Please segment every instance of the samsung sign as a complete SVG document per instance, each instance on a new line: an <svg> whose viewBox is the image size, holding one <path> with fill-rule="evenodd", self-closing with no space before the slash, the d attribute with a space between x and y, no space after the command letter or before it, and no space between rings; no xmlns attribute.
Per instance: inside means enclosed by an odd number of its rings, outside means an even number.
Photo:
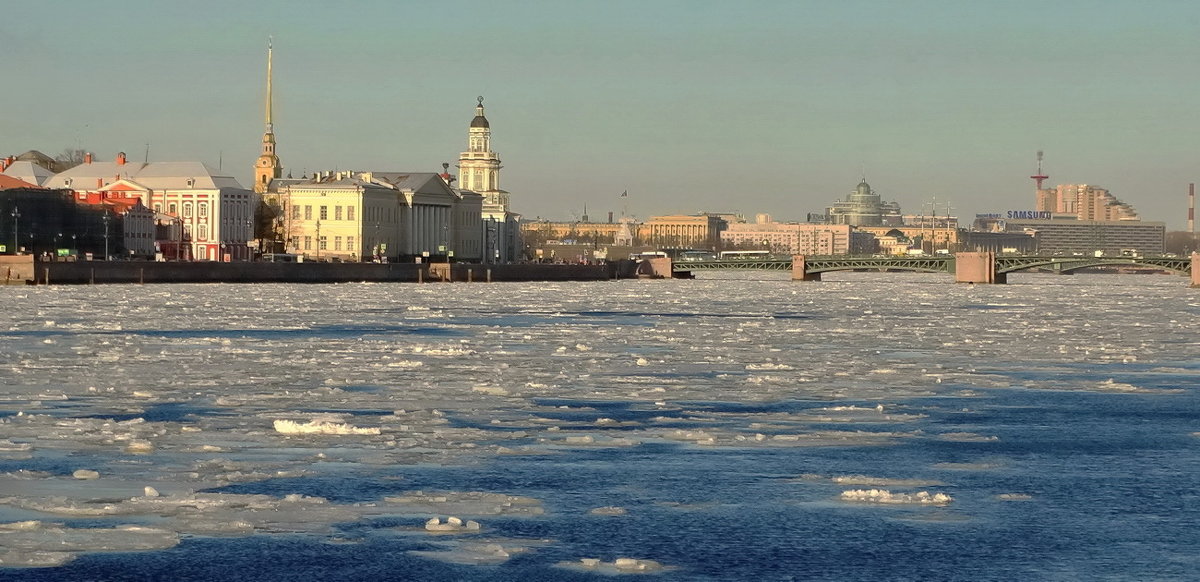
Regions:
<svg viewBox="0 0 1200 582"><path fill-rule="evenodd" d="M1009 210L1006 214L1007 219L1012 220L1020 220L1037 219L1046 220L1052 218L1052 213L1049 211L1014 210L1013 210Z"/></svg>

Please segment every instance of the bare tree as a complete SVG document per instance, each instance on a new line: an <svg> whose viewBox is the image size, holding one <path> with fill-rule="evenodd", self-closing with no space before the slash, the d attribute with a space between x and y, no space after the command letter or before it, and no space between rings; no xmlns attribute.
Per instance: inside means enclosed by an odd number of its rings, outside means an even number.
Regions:
<svg viewBox="0 0 1200 582"><path fill-rule="evenodd" d="M84 163L87 150L74 148L65 148L62 152L55 156L55 160L59 167L57 171L61 172Z"/></svg>

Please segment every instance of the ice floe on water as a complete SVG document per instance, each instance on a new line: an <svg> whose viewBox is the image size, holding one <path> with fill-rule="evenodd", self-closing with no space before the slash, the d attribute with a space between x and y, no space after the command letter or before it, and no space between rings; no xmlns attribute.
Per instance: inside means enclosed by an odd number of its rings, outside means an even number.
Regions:
<svg viewBox="0 0 1200 582"><path fill-rule="evenodd" d="M609 562L605 562L598 558L582 558L576 561L558 562L556 566L577 571L594 572L613 575L622 574L650 574L659 573L674 569L665 566L657 561L648 559L621 557Z"/></svg>
<svg viewBox="0 0 1200 582"><path fill-rule="evenodd" d="M947 505L953 501L952 497L944 493L931 493L927 491L921 491L914 493L896 493L883 489L855 489L842 492L839 496L839 500L852 502L897 505Z"/></svg>
<svg viewBox="0 0 1200 582"><path fill-rule="evenodd" d="M827 482L842 485L850 485L865 486L874 488L895 487L922 487L941 486L946 484L936 479L901 478L870 476L857 474L847 475L824 476L816 474L804 474L799 477L798 481L813 482Z"/></svg>
<svg viewBox="0 0 1200 582"><path fill-rule="evenodd" d="M62 565L84 552L125 552L167 549L176 546L181 539L178 533L167 529L134 525L124 525L108 528L72 528L59 523L36 521L0 523L0 566L17 567L50 567Z"/></svg>
<svg viewBox="0 0 1200 582"><path fill-rule="evenodd" d="M695 578L768 579L762 568L712 574L730 562L721 556L688 556L688 549L728 537L731 511L793 511L798 493L816 524L830 505L843 515L847 503L895 507L878 520L945 521L969 516L989 530L1021 501L1042 504L1045 478L1009 448L1030 446L1017 424L1053 399L1114 398L1188 391L1194 364L1180 360L1181 347L1194 343L1194 319L1178 315L1159 326L1132 326L1135 316L1117 308L1108 321L1093 320L1085 342L1062 330L1081 321L1041 307L1040 288L939 286L898 279L804 287L769 281L677 282L667 285L540 284L499 287L366 286L238 288L246 297L215 299L207 287L20 290L31 309L0 312L0 433L0 514L11 522L0 530L0 566L56 565L88 551L153 551L193 536L234 538L296 532L339 545L393 535L401 552L437 563L480 566L560 567L590 574L655 574L710 567ZM628 527L632 536L675 531L689 544L614 548L597 528ZM1163 287L1138 304L1153 317L1176 308ZM515 538L517 530L565 532L561 541ZM1018 421L1001 402L1015 394L1026 402ZM1102 290L1084 285L1080 300L1091 305ZM101 296L108 308L102 318L87 310ZM1039 493L996 493L1015 483ZM781 557L780 566L794 567L806 559ZM827 554L818 539L810 556ZM932 489L952 486L955 499ZM537 547L563 544L539 557ZM929 510L949 503L963 511Z"/></svg>
<svg viewBox="0 0 1200 582"><path fill-rule="evenodd" d="M283 419L276 419L273 424L275 431L282 434L297 435L378 435L381 431L379 427L358 427L347 424L324 422L313 420L306 423L299 423L295 421Z"/></svg>

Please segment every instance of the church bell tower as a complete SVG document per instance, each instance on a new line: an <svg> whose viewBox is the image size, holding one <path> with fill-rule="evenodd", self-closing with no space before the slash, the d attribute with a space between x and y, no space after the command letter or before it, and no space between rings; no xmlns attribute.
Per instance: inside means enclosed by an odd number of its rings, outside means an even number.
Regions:
<svg viewBox="0 0 1200 582"><path fill-rule="evenodd" d="M280 160L276 153L276 143L272 121L272 43L269 38L268 47L267 74L265 114L265 130L262 140L262 151L255 164L255 175L254 192L261 194L267 191L271 181L282 176Z"/></svg>

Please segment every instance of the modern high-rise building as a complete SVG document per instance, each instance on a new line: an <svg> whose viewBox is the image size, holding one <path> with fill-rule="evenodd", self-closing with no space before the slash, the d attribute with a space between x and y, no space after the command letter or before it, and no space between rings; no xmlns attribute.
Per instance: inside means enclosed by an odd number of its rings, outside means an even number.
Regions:
<svg viewBox="0 0 1200 582"><path fill-rule="evenodd" d="M255 179L253 189L255 193L262 194L267 192L272 181L282 177L282 169L279 158L276 154L276 140L273 132L272 113L272 44L269 40L268 47L265 111L265 130L262 140L262 151L255 164Z"/></svg>
<svg viewBox="0 0 1200 582"><path fill-rule="evenodd" d="M1097 186L1085 184L1064 184L1054 188L1040 189L1036 191L1035 210L1057 214L1073 214L1079 220L1105 221L1110 220L1138 220L1137 212L1132 206L1117 199L1106 189Z"/></svg>

